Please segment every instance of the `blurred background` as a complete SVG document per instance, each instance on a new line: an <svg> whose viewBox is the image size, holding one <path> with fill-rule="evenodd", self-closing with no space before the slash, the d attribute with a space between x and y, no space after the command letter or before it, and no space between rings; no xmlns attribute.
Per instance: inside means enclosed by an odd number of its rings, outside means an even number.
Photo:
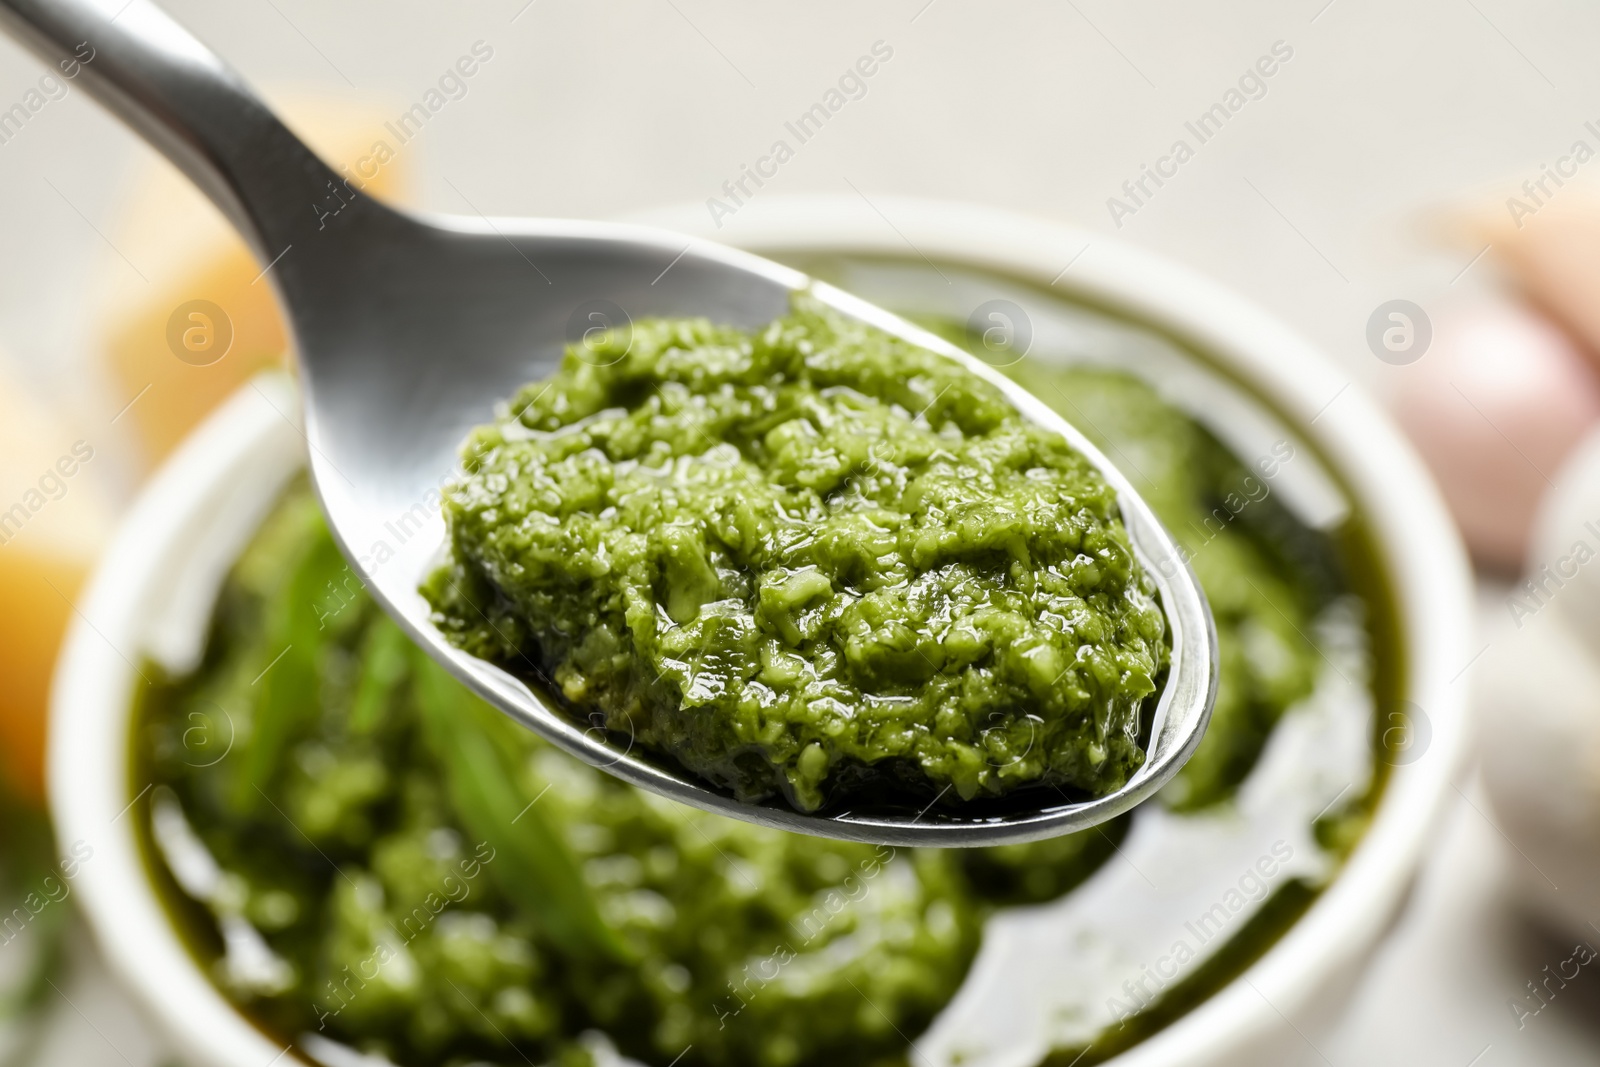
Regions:
<svg viewBox="0 0 1600 1067"><path fill-rule="evenodd" d="M1491 646L1533 606L1521 572L1555 564L1532 533L1541 507L1587 516L1585 444L1600 421L1600 69L1591 61L1600 8L1551 0L1302 0L1275 2L885 0L749 6L725 0L481 0L465 6L406 0L166 0L163 6L231 62L329 158L354 164L385 125L428 94L463 54L490 55L382 170L372 190L418 208L468 214L620 218L714 198L875 41L892 46L893 61L766 186L776 191L937 197L997 205L1143 246L1220 280L1307 335L1354 383L1388 403L1437 475L1479 566L1485 653L1471 668L1487 738L1519 735L1518 690L1539 672ZM45 691L56 642L71 616L70 598L142 478L209 407L254 369L280 358L284 339L259 271L206 202L71 83L0 39L0 511L23 499L65 454L75 470L42 488L55 501L0 551L0 743L16 799L7 844L22 865L37 838ZM1527 765L1470 772L1414 892L1322 1060L1341 1064L1590 1064L1600 1059L1600 981L1585 970L1534 1017L1511 1006L1576 939L1600 939L1578 896L1592 897L1598 733L1578 708L1559 729L1584 779L1558 834L1520 799ZM6 1010L47 1016L37 1063L156 1065L165 1055L63 914L63 962ZM178 305L199 297L230 307L234 357L203 380L172 358L164 330ZM1539 849L1570 858L1576 883L1556 907L1517 888ZM1201 142L1190 126L1242 85L1243 103ZM1277 57L1272 76L1241 81L1265 55ZM1197 146L1191 158L1162 164L1179 138Z"/></svg>

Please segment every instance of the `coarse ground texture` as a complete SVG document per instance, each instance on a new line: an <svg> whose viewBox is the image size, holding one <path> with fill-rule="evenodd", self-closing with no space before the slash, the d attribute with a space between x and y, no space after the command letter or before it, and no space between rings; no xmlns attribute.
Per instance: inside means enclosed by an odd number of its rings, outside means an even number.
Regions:
<svg viewBox="0 0 1600 1067"><path fill-rule="evenodd" d="M753 333L696 320L653 320L568 352L557 375L522 389L498 421L475 431L464 448L465 474L444 496L453 559L425 585L439 626L463 649L511 668L548 677L569 709L753 802L778 795L807 812L870 789L921 807L936 797L951 805L1039 784L1078 796L1112 793L1142 764L1141 714L1166 657L1163 613L1127 539L1114 489L1063 437L1027 422L999 389L955 361L891 337L799 296L790 314Z"/></svg>

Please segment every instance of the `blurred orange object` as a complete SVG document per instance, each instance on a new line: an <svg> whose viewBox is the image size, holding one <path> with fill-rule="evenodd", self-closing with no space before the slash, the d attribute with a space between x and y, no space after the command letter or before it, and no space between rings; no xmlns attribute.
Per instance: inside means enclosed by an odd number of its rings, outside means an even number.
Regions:
<svg viewBox="0 0 1600 1067"><path fill-rule="evenodd" d="M1600 377L1578 346L1552 322L1527 307L1489 304L1461 310L1439 319L1431 348L1403 377L1395 399L1396 414L1431 468L1478 564L1509 573L1520 569L1524 561L1536 508L1562 463L1591 426L1600 421Z"/></svg>
<svg viewBox="0 0 1600 1067"><path fill-rule="evenodd" d="M0 379L0 602L6 609L0 612L0 775L25 798L42 804L44 744L50 679L58 646L73 615L73 599L106 539L111 517L95 478L96 441L73 433L12 383Z"/></svg>
<svg viewBox="0 0 1600 1067"><path fill-rule="evenodd" d="M101 330L106 358L123 397L132 403L127 417L136 427L147 463L158 463L216 404L263 367L284 359L289 339L268 277L220 213L173 167L152 155L145 175L137 180L113 241L136 271L113 263L111 288L98 303L105 311ZM278 109L302 137L337 168L355 177L350 187L391 199L403 194L409 161L404 150L382 153L382 165L372 163L377 143L396 144L378 107L325 97L278 102ZM353 167L366 163L360 176Z"/></svg>

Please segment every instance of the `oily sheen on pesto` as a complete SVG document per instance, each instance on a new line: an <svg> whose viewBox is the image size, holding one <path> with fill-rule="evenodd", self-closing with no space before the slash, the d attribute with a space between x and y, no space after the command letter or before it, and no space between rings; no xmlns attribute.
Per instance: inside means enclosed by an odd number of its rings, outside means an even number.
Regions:
<svg viewBox="0 0 1600 1067"><path fill-rule="evenodd" d="M905 1067L927 1058L910 1046L964 982L986 921L1000 909L1059 900L1114 855L1129 822L1027 844L968 849L895 849L775 831L670 802L573 760L475 698L406 638L350 576L306 486L291 488L239 559L219 596L201 664L177 678L148 663L135 722L129 811L158 890L207 974L261 1029L311 1063L321 1052L313 1038L407 1067L534 1063L578 1067L614 1062L595 1048L597 1032L636 1063L685 1067ZM1288 707L1309 694L1321 654L1303 637L1342 580L1322 589L1311 563L1329 550L1323 534L1296 525L1272 492L1214 534L1200 522L1234 493L1252 493L1253 471L1147 386L1121 372L1039 369L1024 381L1090 422L1107 445L1139 458L1142 491L1189 548L1215 605L1223 644L1222 713L1164 803L1170 820L1203 806L1197 833L1215 818ZM1104 1033L1093 1048L1056 1050L1052 1062L1096 1063L1159 1028L1227 982L1227 972L1201 971L1185 994ZM1227 959L1254 959L1282 930L1246 925L1230 936ZM1093 1002L1126 997L1121 969L1082 972ZM195 897L172 877L200 856L222 877ZM1105 923L1149 922L1146 913L1109 908ZM173 822L191 830L187 849L173 849ZM1354 842L1363 824L1357 815L1339 839Z"/></svg>
<svg viewBox="0 0 1600 1067"><path fill-rule="evenodd" d="M753 333L700 320L653 320L568 352L556 376L523 388L498 420L473 432L463 451L464 474L444 495L451 559L424 586L438 626L464 651L549 680L572 711L750 801L779 796L805 812L888 788L907 801L961 803L1035 784L1095 797L1117 790L1141 764L1141 709L1165 660L1164 618L1122 526L1115 491L1063 438L1027 422L996 388L955 362L838 315L801 295L788 315Z"/></svg>

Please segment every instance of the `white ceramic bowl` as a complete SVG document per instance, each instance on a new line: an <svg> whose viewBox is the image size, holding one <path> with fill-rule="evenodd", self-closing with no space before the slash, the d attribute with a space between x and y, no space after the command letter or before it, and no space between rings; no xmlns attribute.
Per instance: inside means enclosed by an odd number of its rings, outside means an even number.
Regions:
<svg viewBox="0 0 1600 1067"><path fill-rule="evenodd" d="M1102 237L990 209L912 200L766 196L745 204L720 233L699 207L657 214L650 220L759 251L814 251L924 258L988 269L1122 310L1203 350L1276 409L1323 458L1370 524L1394 595L1402 641L1406 699L1427 712L1433 736L1424 756L1395 769L1371 827L1341 873L1298 922L1241 976L1182 1018L1113 1061L1120 1067L1189 1067L1316 1060L1312 1044L1337 1012L1408 887L1466 749L1465 685L1454 684L1469 657L1470 575L1456 534L1422 465L1379 410L1308 345L1262 311L1184 268ZM272 379L242 390L189 439L146 487L89 586L56 673L49 762L51 803L62 844L84 841L94 852L76 879L77 897L110 965L189 1060L219 1067L257 1067L294 1060L242 1017L211 984L177 937L147 877L127 809L147 784L131 780L129 727L142 656L179 664L197 657L216 584L283 481L298 467L300 439L284 425L294 400L286 382Z"/></svg>

